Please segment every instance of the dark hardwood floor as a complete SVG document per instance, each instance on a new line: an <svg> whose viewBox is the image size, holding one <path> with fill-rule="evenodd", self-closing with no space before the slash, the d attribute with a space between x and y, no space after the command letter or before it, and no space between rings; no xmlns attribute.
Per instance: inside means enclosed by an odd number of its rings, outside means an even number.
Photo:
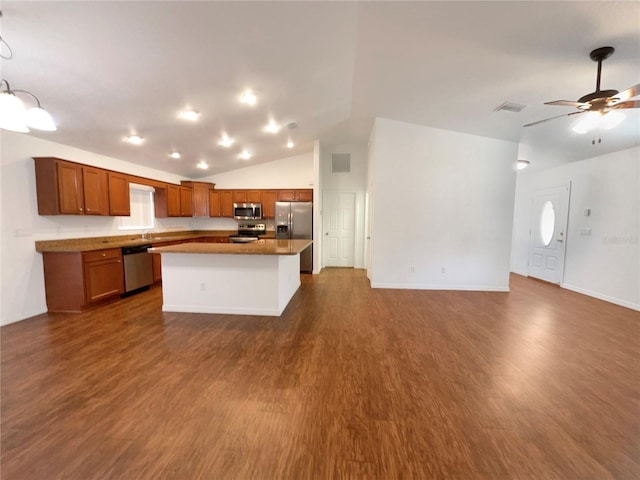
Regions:
<svg viewBox="0 0 640 480"><path fill-rule="evenodd" d="M306 277L282 318L162 313L159 287L86 313L43 315L1 328L1 479L464 479L591 480L640 478L640 313L519 276L512 276L510 293L372 290L363 271L336 269Z"/></svg>

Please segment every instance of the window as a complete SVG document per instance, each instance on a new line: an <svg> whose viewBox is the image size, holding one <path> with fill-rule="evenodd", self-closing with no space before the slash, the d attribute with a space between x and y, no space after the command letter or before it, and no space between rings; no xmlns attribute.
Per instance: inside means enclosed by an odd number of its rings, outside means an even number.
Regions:
<svg viewBox="0 0 640 480"><path fill-rule="evenodd" d="M130 202L131 216L120 217L120 224L118 228L121 230L144 229L149 229L154 228L154 189L148 186L130 183Z"/></svg>

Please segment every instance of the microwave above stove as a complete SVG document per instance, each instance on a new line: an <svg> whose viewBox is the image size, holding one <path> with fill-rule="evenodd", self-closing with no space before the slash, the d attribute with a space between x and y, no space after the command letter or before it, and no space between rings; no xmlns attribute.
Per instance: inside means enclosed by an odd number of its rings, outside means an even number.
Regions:
<svg viewBox="0 0 640 480"><path fill-rule="evenodd" d="M235 219L240 220L255 220L262 219L262 205L259 203L233 203L233 215Z"/></svg>

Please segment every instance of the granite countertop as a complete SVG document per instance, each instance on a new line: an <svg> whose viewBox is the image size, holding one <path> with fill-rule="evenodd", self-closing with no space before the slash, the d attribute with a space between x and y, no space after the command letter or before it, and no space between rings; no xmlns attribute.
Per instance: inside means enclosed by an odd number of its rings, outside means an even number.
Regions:
<svg viewBox="0 0 640 480"><path fill-rule="evenodd" d="M311 239L278 240L274 239L264 239L249 243L230 243L226 244L222 243L189 243L160 247L155 247L149 250L151 253L157 253L217 254L246 255L296 255L308 247L312 243Z"/></svg>
<svg viewBox="0 0 640 480"><path fill-rule="evenodd" d="M212 237L226 237L237 234L237 231L223 231L204 230L200 231L186 231L159 233L153 234L144 238L140 234L84 238L78 238L35 241L36 252L81 252L141 245L149 244L153 245L167 242L182 241L186 241L199 238ZM268 233L260 238L274 238L274 231L268 231Z"/></svg>

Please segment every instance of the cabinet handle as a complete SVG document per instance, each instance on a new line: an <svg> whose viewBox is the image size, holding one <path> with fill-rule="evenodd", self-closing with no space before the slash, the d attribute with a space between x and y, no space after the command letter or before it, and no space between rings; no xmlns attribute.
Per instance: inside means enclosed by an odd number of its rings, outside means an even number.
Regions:
<svg viewBox="0 0 640 480"><path fill-rule="evenodd" d="M102 257L105 257L107 255L104 253L102 253Z"/></svg>
<svg viewBox="0 0 640 480"><path fill-rule="evenodd" d="M81 207L80 206L79 211L83 211L83 208Z"/></svg>

